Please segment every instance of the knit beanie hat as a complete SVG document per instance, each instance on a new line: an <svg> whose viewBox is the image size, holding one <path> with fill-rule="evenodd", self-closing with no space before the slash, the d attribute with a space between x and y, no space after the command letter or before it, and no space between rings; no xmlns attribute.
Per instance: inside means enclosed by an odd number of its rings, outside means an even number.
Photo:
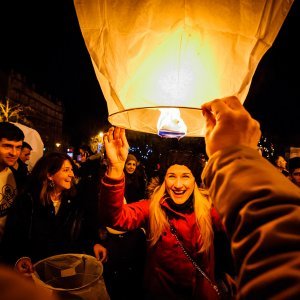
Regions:
<svg viewBox="0 0 300 300"><path fill-rule="evenodd" d="M159 175L159 179L160 183L162 183L169 167L176 164L181 165L183 165L189 168L195 178L196 182L199 186L201 182L201 175L203 168L202 160L201 159L200 155L196 155L191 152L192 151L178 150L170 150L167 154L162 160L160 164Z"/></svg>
<svg viewBox="0 0 300 300"><path fill-rule="evenodd" d="M128 154L125 164L129 161L132 160L136 162L136 165L138 163L137 158L132 154Z"/></svg>

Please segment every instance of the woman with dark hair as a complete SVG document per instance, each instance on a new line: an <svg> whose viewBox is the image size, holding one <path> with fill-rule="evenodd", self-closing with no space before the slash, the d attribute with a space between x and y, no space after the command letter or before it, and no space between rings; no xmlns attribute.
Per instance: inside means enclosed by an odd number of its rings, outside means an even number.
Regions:
<svg viewBox="0 0 300 300"><path fill-rule="evenodd" d="M147 183L147 178L145 173L142 167L139 166L138 161L135 155L131 154L128 154L125 164L124 170L125 178L125 198L127 203L130 203L138 201L145 198L145 194Z"/></svg>
<svg viewBox="0 0 300 300"><path fill-rule="evenodd" d="M8 263L12 263L16 262L16 269L22 273L28 273L33 272L32 262L54 255L68 253L92 253L93 245L95 239L97 235L97 228L91 228L87 217L83 198L76 194L76 190L74 184L74 164L71 158L66 154L57 152L53 152L45 155L36 163L31 173L30 183L26 191L17 197L7 221L7 225L5 235L3 239L3 252L4 261ZM106 259L106 249L99 244L94 247L96 256L102 259Z"/></svg>

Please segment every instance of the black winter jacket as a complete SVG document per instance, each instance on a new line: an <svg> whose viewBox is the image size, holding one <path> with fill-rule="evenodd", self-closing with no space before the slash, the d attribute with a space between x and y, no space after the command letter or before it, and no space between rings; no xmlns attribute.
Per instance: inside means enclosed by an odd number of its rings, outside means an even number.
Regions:
<svg viewBox="0 0 300 300"><path fill-rule="evenodd" d="M54 255L66 253L92 253L92 246L96 238L96 234L97 228L91 228L87 212L78 197L69 198L63 198L58 212L55 216L54 210L54 206L51 204L44 206L34 198L32 194L27 192L16 197L14 204L8 216L2 245L1 254L3 263L14 264L17 259L23 256L29 256L33 263L41 259Z"/></svg>

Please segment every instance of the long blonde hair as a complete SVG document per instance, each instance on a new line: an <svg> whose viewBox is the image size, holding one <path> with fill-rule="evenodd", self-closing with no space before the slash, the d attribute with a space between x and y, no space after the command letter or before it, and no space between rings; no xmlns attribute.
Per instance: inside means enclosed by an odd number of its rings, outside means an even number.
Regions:
<svg viewBox="0 0 300 300"><path fill-rule="evenodd" d="M211 216L210 212L212 203L206 191L202 189L200 190L195 182L193 194L194 209L195 213L196 221L198 227L201 234L198 238L201 239L202 237L202 245L199 252L208 252L213 240L213 233ZM167 218L165 211L162 209L161 204L166 198L166 189L164 180L161 185L156 185L159 183L158 179L154 179L154 180L151 184L156 186L153 191L150 197L149 216L150 229L149 232L149 238L150 246L154 246L157 242L165 229L170 227Z"/></svg>

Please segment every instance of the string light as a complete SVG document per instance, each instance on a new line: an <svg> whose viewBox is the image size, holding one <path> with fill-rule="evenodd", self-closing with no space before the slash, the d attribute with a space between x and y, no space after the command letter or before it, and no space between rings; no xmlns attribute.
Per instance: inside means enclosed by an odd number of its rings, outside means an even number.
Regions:
<svg viewBox="0 0 300 300"><path fill-rule="evenodd" d="M263 136L261 136L261 138L258 144L258 148L259 148L262 154L262 156L271 161L274 159L275 149L273 144L267 137Z"/></svg>

